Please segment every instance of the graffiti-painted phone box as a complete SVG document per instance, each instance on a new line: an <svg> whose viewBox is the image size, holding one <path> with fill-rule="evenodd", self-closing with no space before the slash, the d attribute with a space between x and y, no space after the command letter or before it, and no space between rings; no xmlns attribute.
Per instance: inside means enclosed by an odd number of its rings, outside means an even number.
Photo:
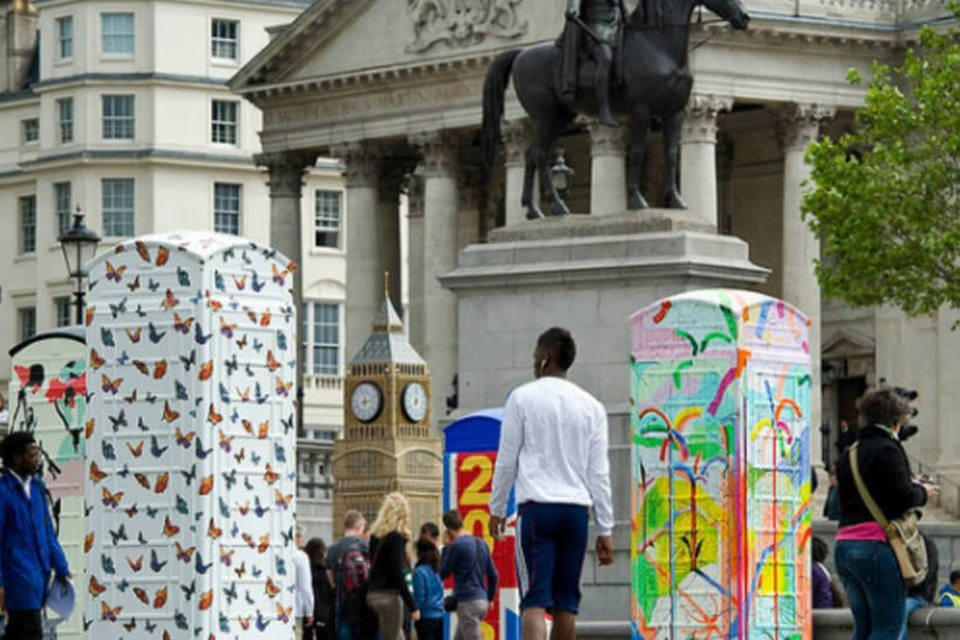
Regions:
<svg viewBox="0 0 960 640"><path fill-rule="evenodd" d="M811 638L809 559L810 517L810 454L809 447L811 388L808 318L788 303L755 293L731 290L705 290L674 296L638 311L632 318L631 398L633 446L632 463L632 614L635 638L710 637L737 638Z"/></svg>
<svg viewBox="0 0 960 640"><path fill-rule="evenodd" d="M292 636L295 570L292 565L295 479L294 373L295 369L294 312L291 293L293 265L274 251L234 236L175 232L132 240L92 260L86 321L88 404L86 431L87 574L85 580L88 636L137 639L213 637L276 638Z"/></svg>
<svg viewBox="0 0 960 640"><path fill-rule="evenodd" d="M86 394L84 333L81 326L70 326L35 335L9 349L13 371L9 391L9 407L12 420L10 430L32 429L43 453L42 463L43 479L47 489L59 541L66 555L71 572L80 577L85 569L82 548L84 528L83 464L83 427L85 420ZM59 620L54 613L49 615L57 621L57 636L60 640L82 638L82 615L79 604L68 620ZM80 590L77 603L82 603L84 595Z"/></svg>

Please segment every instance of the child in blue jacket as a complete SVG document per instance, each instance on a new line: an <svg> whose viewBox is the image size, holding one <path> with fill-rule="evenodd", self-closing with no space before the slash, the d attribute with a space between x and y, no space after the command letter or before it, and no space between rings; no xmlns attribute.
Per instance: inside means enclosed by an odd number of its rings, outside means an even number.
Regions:
<svg viewBox="0 0 960 640"><path fill-rule="evenodd" d="M417 563L413 575L413 595L416 607L420 612L420 618L416 623L417 636L419 640L442 640L443 634L443 586L439 576L440 554L435 544L428 539L422 538L416 542Z"/></svg>

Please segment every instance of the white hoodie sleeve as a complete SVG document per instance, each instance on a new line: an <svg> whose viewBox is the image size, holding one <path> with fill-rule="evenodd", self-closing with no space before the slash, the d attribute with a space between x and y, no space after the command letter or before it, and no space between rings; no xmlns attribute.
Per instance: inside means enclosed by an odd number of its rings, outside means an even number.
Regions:
<svg viewBox="0 0 960 640"><path fill-rule="evenodd" d="M593 503L598 535L603 536L611 535L614 525L614 518L612 505L608 451L608 425L606 413L601 406L597 412L595 428L589 444L587 476L588 489Z"/></svg>
<svg viewBox="0 0 960 640"><path fill-rule="evenodd" d="M515 400L515 394L511 394L507 401L503 420L501 426L500 439L493 477L489 507L491 515L502 517L506 516L506 510L510 492L516 480L520 450L523 442L523 418L518 404Z"/></svg>

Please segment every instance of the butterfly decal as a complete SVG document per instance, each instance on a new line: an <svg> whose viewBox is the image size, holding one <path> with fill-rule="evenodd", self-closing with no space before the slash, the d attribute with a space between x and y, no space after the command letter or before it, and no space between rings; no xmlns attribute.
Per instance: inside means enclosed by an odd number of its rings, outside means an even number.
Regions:
<svg viewBox="0 0 960 640"><path fill-rule="evenodd" d="M174 313L174 329L180 333L188 335L195 321L195 317L189 317L185 319L181 318L177 313Z"/></svg>
<svg viewBox="0 0 960 640"><path fill-rule="evenodd" d="M151 260L148 249L143 241L137 240L135 243L135 247L138 254L143 261L148 263L152 261Z"/></svg>
<svg viewBox="0 0 960 640"><path fill-rule="evenodd" d="M210 360L202 364L199 369L198 376L198 380L202 381L206 381L212 376L214 369L214 364L212 360Z"/></svg>
<svg viewBox="0 0 960 640"><path fill-rule="evenodd" d="M213 590L211 589L201 594L198 601L198 610L203 611L209 609L213 601Z"/></svg>
<svg viewBox="0 0 960 640"><path fill-rule="evenodd" d="M272 267L272 279L274 283L281 287L285 285L285 280L289 273L289 270L279 270L275 264Z"/></svg>
<svg viewBox="0 0 960 640"><path fill-rule="evenodd" d="M167 586L157 590L155 593L152 605L154 609L159 609L163 608L167 601L168 595L168 590Z"/></svg>
<svg viewBox="0 0 960 640"><path fill-rule="evenodd" d="M212 425L220 424L223 420L223 415L215 411L214 403L210 402L207 418L207 421ZM221 442L222 440L222 430L221 433Z"/></svg>
<svg viewBox="0 0 960 640"><path fill-rule="evenodd" d="M99 583L96 576L91 575L90 579L88 583L88 592L95 598L99 597L102 593L106 591L107 587Z"/></svg>
<svg viewBox="0 0 960 640"><path fill-rule="evenodd" d="M277 394L284 397L289 397L289 393L294 383L293 381L289 382L284 382L280 377L276 377L275 382L276 382L275 387Z"/></svg>
<svg viewBox="0 0 960 640"><path fill-rule="evenodd" d="M148 322L148 335L150 342L154 344L158 344L162 340L166 334L166 331L158 331L152 322Z"/></svg>
<svg viewBox="0 0 960 640"><path fill-rule="evenodd" d="M126 558L127 563L131 570L138 573L142 570L144 557L143 555L139 555L135 560L130 557Z"/></svg>
<svg viewBox="0 0 960 640"><path fill-rule="evenodd" d="M119 391L121 385L124 379L120 378L112 379L105 374L102 374L102 389L105 393L109 393L115 396Z"/></svg>
<svg viewBox="0 0 960 640"><path fill-rule="evenodd" d="M212 474L201 479L198 490L199 495L208 495L212 491L214 484L214 475Z"/></svg>
<svg viewBox="0 0 960 640"><path fill-rule="evenodd" d="M135 329L125 328L124 331L128 339L132 344L136 344L140 342L142 335L142 327L138 327Z"/></svg>
<svg viewBox="0 0 960 640"><path fill-rule="evenodd" d="M85 326L90 326L94 320L96 310L94 306L88 306L85 310L84 322Z"/></svg>
<svg viewBox="0 0 960 640"><path fill-rule="evenodd" d="M161 494L165 492L167 488L169 483L169 479L170 475L168 471L164 472L157 477L154 488L154 493Z"/></svg>
<svg viewBox="0 0 960 640"><path fill-rule="evenodd" d="M175 297L171 289L167 288L164 298L161 303L161 306L167 311L171 310L176 307L180 303L179 299Z"/></svg>
<svg viewBox="0 0 960 640"><path fill-rule="evenodd" d="M192 431L184 434L179 427L175 429L175 435L177 444L181 446L186 449L189 449L192 445L193 440L196 436L196 432Z"/></svg>
<svg viewBox="0 0 960 640"><path fill-rule="evenodd" d="M180 415L180 413L172 409L169 404L169 401L165 401L164 406L162 417L164 422L171 423L178 419Z"/></svg>
<svg viewBox="0 0 960 640"><path fill-rule="evenodd" d="M293 499L293 494L287 495L282 494L278 489L274 489L274 494L275 504L279 507L285 510L289 509L291 503Z"/></svg>
<svg viewBox="0 0 960 640"><path fill-rule="evenodd" d="M176 535L180 531L180 527L173 524L171 521L169 516L166 516L164 522L162 531L164 536L170 538Z"/></svg>
<svg viewBox="0 0 960 640"><path fill-rule="evenodd" d="M111 607L105 602L101 600L101 619L112 622L116 622L123 609L123 606Z"/></svg>
<svg viewBox="0 0 960 640"><path fill-rule="evenodd" d="M158 266L164 266L167 262L169 258L170 252L168 248L164 247L159 247L155 263L157 267Z"/></svg>
<svg viewBox="0 0 960 640"><path fill-rule="evenodd" d="M155 364L152 376L154 380L160 380L166 375L168 367L168 363L166 359L162 359Z"/></svg>
<svg viewBox="0 0 960 640"><path fill-rule="evenodd" d="M134 458L138 458L142 456L144 445L144 441L140 440L138 444L135 446L128 442L127 441L126 445L131 454Z"/></svg>
<svg viewBox="0 0 960 640"><path fill-rule="evenodd" d="M107 507L116 508L123 497L124 493L123 491L113 493L105 487L102 490L102 504Z"/></svg>
<svg viewBox="0 0 960 640"><path fill-rule="evenodd" d="M272 350L268 350L267 354L267 358L266 365L267 363L267 368L271 373L275 371L282 366L280 362L274 357Z"/></svg>
<svg viewBox="0 0 960 640"><path fill-rule="evenodd" d="M266 469L264 473L264 480L271 486L276 483L279 479L279 474L274 471L269 463L266 464Z"/></svg>
<svg viewBox="0 0 960 640"><path fill-rule="evenodd" d="M265 584L265 592L268 597L273 598L277 596L281 591L280 587L275 584L272 577L268 577Z"/></svg>
<svg viewBox="0 0 960 640"><path fill-rule="evenodd" d="M115 267L109 260L105 261L106 269L106 277L108 281L112 281L119 283L127 269L127 266L123 265L119 267Z"/></svg>
<svg viewBox="0 0 960 640"><path fill-rule="evenodd" d="M90 480L94 483L98 483L109 475L109 473L101 471L95 460L90 463L89 476Z"/></svg>
<svg viewBox="0 0 960 640"><path fill-rule="evenodd" d="M179 542L175 542L176 554L177 559L189 564L192 560L192 556L196 551L196 546L191 546L185 549L181 546Z"/></svg>

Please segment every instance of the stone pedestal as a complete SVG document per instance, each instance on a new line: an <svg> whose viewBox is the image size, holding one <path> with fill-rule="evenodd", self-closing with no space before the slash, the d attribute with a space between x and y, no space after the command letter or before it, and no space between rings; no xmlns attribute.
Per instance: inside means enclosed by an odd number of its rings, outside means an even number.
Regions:
<svg viewBox="0 0 960 640"><path fill-rule="evenodd" d="M488 244L473 245L460 252L457 268L440 279L444 286L458 296L460 412L503 405L510 390L532 378L532 354L538 334L554 325L571 330L579 351L569 377L604 402L610 417L610 454L614 492L616 560L614 567L598 568L591 557L585 564L582 620L614 620L629 615L630 474L629 423L629 392L630 314L647 304L676 293L703 288L723 287L750 288L764 281L768 272L750 262L746 243L734 237L716 235L692 215L663 210L624 212L603 216L574 216L523 223L491 232Z"/></svg>

